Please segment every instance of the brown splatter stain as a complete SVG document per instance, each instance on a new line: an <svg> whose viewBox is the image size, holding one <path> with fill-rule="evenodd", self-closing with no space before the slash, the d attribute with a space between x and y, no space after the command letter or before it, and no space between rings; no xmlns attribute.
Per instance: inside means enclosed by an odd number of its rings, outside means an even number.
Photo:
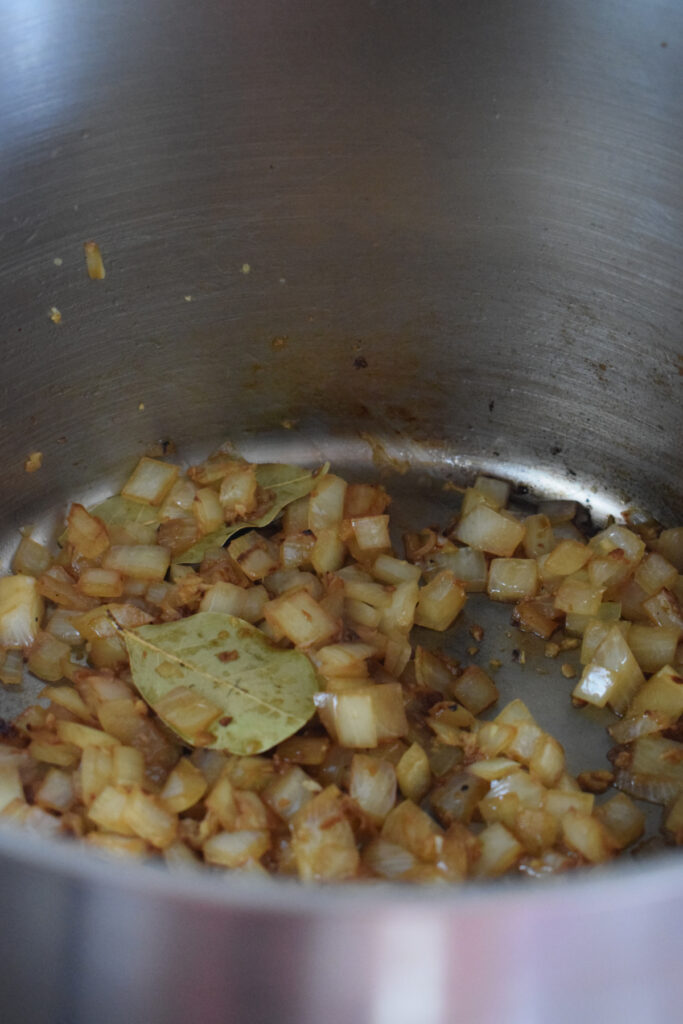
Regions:
<svg viewBox="0 0 683 1024"><path fill-rule="evenodd" d="M228 650L219 652L216 656L220 662L225 663L237 660L239 657L238 651L234 650Z"/></svg>
<svg viewBox="0 0 683 1024"><path fill-rule="evenodd" d="M365 432L359 432L359 437L371 447L373 463L380 469L390 469L402 475L406 474L411 468L409 461L390 454L387 450L383 442L376 436Z"/></svg>
<svg viewBox="0 0 683 1024"><path fill-rule="evenodd" d="M394 405L387 405L385 412L387 417L391 420L400 422L402 428L406 428L411 429L420 426L420 417L413 411L404 406Z"/></svg>
<svg viewBox="0 0 683 1024"><path fill-rule="evenodd" d="M600 383L604 384L608 384L607 374L608 368L608 364L604 362L599 362L592 359L586 359L585 361L590 371L594 373Z"/></svg>

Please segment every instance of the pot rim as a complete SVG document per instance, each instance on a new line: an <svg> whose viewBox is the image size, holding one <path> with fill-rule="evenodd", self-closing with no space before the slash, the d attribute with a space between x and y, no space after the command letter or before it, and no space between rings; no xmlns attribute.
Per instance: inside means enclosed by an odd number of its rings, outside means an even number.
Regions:
<svg viewBox="0 0 683 1024"><path fill-rule="evenodd" d="M151 896L168 901L202 907L225 914L231 911L319 916L330 912L362 916L377 910L432 912L454 918L484 911L529 913L539 909L574 916L603 912L613 906L636 908L683 898L683 868L675 851L665 853L644 864L625 861L537 881L516 879L473 881L460 885L417 886L396 883L305 885L296 879L253 877L226 872L218 875L207 870L172 871L151 862L118 861L65 839L52 839L28 834L16 826L0 823L0 860L20 861L24 867L53 874L69 882L121 889L143 897Z"/></svg>

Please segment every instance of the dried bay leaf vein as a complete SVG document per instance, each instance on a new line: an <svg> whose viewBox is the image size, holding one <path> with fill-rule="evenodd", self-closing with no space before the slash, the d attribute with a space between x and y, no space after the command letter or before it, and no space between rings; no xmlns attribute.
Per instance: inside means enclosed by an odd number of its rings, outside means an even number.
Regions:
<svg viewBox="0 0 683 1024"><path fill-rule="evenodd" d="M194 673L221 687L227 686L229 690L238 692L255 703L294 721L298 721L297 717L273 704L260 698L227 677L215 676L195 664L144 639L136 634L133 630L117 627L125 636L129 637L141 646L161 656L163 660L175 662ZM242 678L251 676L260 680L263 679L263 674L257 669L242 670Z"/></svg>

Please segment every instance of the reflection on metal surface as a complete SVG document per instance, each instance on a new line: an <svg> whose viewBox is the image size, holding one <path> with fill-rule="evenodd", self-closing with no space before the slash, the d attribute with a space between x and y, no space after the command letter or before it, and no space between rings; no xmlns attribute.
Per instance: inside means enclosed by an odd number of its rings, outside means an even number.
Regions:
<svg viewBox="0 0 683 1024"><path fill-rule="evenodd" d="M435 920L433 916L416 911L406 918L398 916L383 924L379 922L372 932L376 943L372 999L373 1005L370 1015L371 1024L412 1024L419 1020L439 1021L448 1019L444 996L448 971L448 932L442 920Z"/></svg>

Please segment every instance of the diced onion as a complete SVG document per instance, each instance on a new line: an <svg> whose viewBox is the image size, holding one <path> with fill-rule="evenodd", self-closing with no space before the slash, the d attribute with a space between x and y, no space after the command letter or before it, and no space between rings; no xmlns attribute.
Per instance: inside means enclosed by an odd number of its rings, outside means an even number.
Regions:
<svg viewBox="0 0 683 1024"><path fill-rule="evenodd" d="M563 817L561 822L564 839L568 846L575 850L592 863L599 863L609 859L614 853L616 844L603 824L598 819L587 814L582 814L574 810L569 810Z"/></svg>
<svg viewBox="0 0 683 1024"><path fill-rule="evenodd" d="M389 524L389 515L378 515L352 519L351 526L359 549L361 553L374 552L380 552L391 547L391 543L388 530Z"/></svg>
<svg viewBox="0 0 683 1024"><path fill-rule="evenodd" d="M266 804L280 817L286 821L292 820L299 810L312 799L316 792L320 792L320 785L313 780L301 767L294 766L275 778L268 784L263 792L263 798Z"/></svg>
<svg viewBox="0 0 683 1024"><path fill-rule="evenodd" d="M66 813L76 801L76 794L72 775L64 770L56 768L50 768L35 794L35 803L45 809Z"/></svg>
<svg viewBox="0 0 683 1024"><path fill-rule="evenodd" d="M207 782L199 769L187 758L181 758L170 773L160 794L161 798L166 806L175 813L180 813L194 806L201 798L207 790Z"/></svg>
<svg viewBox="0 0 683 1024"><path fill-rule="evenodd" d="M202 534L212 533L222 525L224 517L223 510L216 492L209 486L198 490L195 495L192 508L200 530Z"/></svg>
<svg viewBox="0 0 683 1024"><path fill-rule="evenodd" d="M466 594L463 588L451 571L443 570L420 590L414 620L417 625L442 632L450 626L465 605Z"/></svg>
<svg viewBox="0 0 683 1024"><path fill-rule="evenodd" d="M620 849L624 849L642 836L645 826L645 816L640 808L624 793L618 793L595 809L595 815L607 829L611 838Z"/></svg>
<svg viewBox="0 0 683 1024"><path fill-rule="evenodd" d="M474 490L482 494L491 507L497 509L504 508L507 504L510 495L511 485L506 481L495 478L484 476L478 476L475 481Z"/></svg>
<svg viewBox="0 0 683 1024"><path fill-rule="evenodd" d="M632 717L640 717L652 712L661 714L672 723L676 722L683 713L683 676L670 666L664 666L645 683L637 692L628 708L627 714Z"/></svg>
<svg viewBox="0 0 683 1024"><path fill-rule="evenodd" d="M349 879L356 875L360 860L352 829L343 812L342 795L336 786L331 785L315 796L299 810L292 820L292 845L299 876L305 881L328 881ZM318 827L324 823L325 828Z"/></svg>
<svg viewBox="0 0 683 1024"><path fill-rule="evenodd" d="M568 576L582 569L591 556L591 552L587 545L571 539L560 540L544 560L544 574L551 578L555 576Z"/></svg>
<svg viewBox="0 0 683 1024"><path fill-rule="evenodd" d="M86 558L95 559L100 557L108 548L110 544L110 539L108 531L104 523L96 517L91 515L82 505L75 503L71 505L67 522L66 539L75 547L78 552Z"/></svg>
<svg viewBox="0 0 683 1024"><path fill-rule="evenodd" d="M634 580L649 596L657 593L663 588L670 588L674 586L677 580L678 574L677 568L668 562L662 555L656 552L646 553L640 562L634 574Z"/></svg>
<svg viewBox="0 0 683 1024"><path fill-rule="evenodd" d="M450 884L512 872L541 876L608 860L641 837L645 819L631 796L663 803L666 841L683 844L683 527L663 531L643 514L610 525L586 541L575 502L548 502L531 515L508 509L509 483L482 475L465 490L459 515L442 529L435 525L403 534L405 559L392 549L386 491L375 484L351 484L329 472L250 464L225 448L187 471L155 458L141 458L120 495L90 511L73 502L56 556L25 529L13 562L13 575L0 579L0 682L18 684L24 667L46 682L36 703L17 716L0 748L0 815L48 837L64 832L118 857L155 857L174 867L201 865L258 875L272 873L323 882L362 878ZM143 625L184 619L198 611L229 615L255 624L273 646L304 651L319 678L309 722L274 745L269 755L239 756L218 748L226 737L211 730L226 709L188 685L171 684L152 708L139 697L129 665L125 632ZM492 600L514 602L513 622L544 640L548 659L579 647L583 672L573 691L576 704L608 705L624 718L610 725L612 769L569 774L562 745L539 725L523 701L515 698L490 722L480 718L498 699L498 687L480 664L462 665L422 635L415 646L412 626L444 633L460 615L471 593L486 591ZM474 611L466 624L475 646L455 647L476 659L492 652ZM575 673L572 660L546 663L567 678ZM174 561L197 545L192 567ZM596 803L612 783L621 791ZM523 666L525 650L512 655Z"/></svg>
<svg viewBox="0 0 683 1024"><path fill-rule="evenodd" d="M335 698L334 709L334 724L338 742L345 747L354 748L371 748L376 746L378 741L376 721L372 696L368 693L347 693L340 694Z"/></svg>
<svg viewBox="0 0 683 1024"><path fill-rule="evenodd" d="M206 697L189 688L179 685L155 703L155 711L176 730L183 735L194 737L203 733L221 715L221 708Z"/></svg>
<svg viewBox="0 0 683 1024"><path fill-rule="evenodd" d="M535 558L549 553L554 547L556 543L552 525L548 517L542 514L534 514L524 519L525 533L523 542L525 555L529 558Z"/></svg>
<svg viewBox="0 0 683 1024"><path fill-rule="evenodd" d="M20 686L23 680L23 657L20 651L16 649L11 649L4 652L0 651L0 682L10 686Z"/></svg>
<svg viewBox="0 0 683 1024"><path fill-rule="evenodd" d="M12 561L12 571L16 574L24 574L38 578L48 569L52 561L52 555L48 548L38 543L29 536L23 536Z"/></svg>
<svg viewBox="0 0 683 1024"><path fill-rule="evenodd" d="M323 530L339 526L344 516L344 508L347 486L346 480L329 473L323 476L318 480L309 497L307 527L317 535Z"/></svg>
<svg viewBox="0 0 683 1024"><path fill-rule="evenodd" d="M177 825L177 820L175 814L165 807L161 799L150 794L145 793L136 786L127 797L123 813L123 819L133 833L156 847L163 848L170 845L175 840Z"/></svg>
<svg viewBox="0 0 683 1024"><path fill-rule="evenodd" d="M251 861L258 861L266 852L270 846L271 841L269 832L265 830L244 830L233 832L220 832L208 839L203 847L204 857L208 863L228 868L236 868L241 867Z"/></svg>
<svg viewBox="0 0 683 1024"><path fill-rule="evenodd" d="M78 582L79 589L88 596L105 598L120 597L123 593L123 580L121 575L117 570L92 567L83 570Z"/></svg>
<svg viewBox="0 0 683 1024"><path fill-rule="evenodd" d="M337 633L338 625L311 596L305 589L287 593L267 603L263 608L265 619L298 646L305 647L318 645L330 640Z"/></svg>
<svg viewBox="0 0 683 1024"><path fill-rule="evenodd" d="M683 573L683 527L675 527L670 529L666 529L661 532L655 544L655 549L666 559L676 567L679 573Z"/></svg>
<svg viewBox="0 0 683 1024"><path fill-rule="evenodd" d="M396 767L396 774L398 785L403 796L417 803L422 799L429 789L431 781L431 770L428 758L424 749L415 741L403 754Z"/></svg>
<svg viewBox="0 0 683 1024"><path fill-rule="evenodd" d="M396 771L389 762L361 754L355 754L352 760L349 787L349 793L372 822L381 823L395 804L397 785Z"/></svg>
<svg viewBox="0 0 683 1024"><path fill-rule="evenodd" d="M268 599L268 594L264 586L256 586L248 588L241 587L229 582L219 580L210 587L203 596L199 607L199 611L209 611L232 615L253 623L259 621L263 616L263 611Z"/></svg>
<svg viewBox="0 0 683 1024"><path fill-rule="evenodd" d="M138 463L132 474L122 489L121 494L130 500L157 506L162 504L178 477L179 467L144 456Z"/></svg>
<svg viewBox="0 0 683 1024"><path fill-rule="evenodd" d="M593 660L587 665L578 684L574 689L573 695L601 708L608 702L618 712L623 712L637 690L644 683L644 677L618 626L613 626L595 652Z"/></svg>
<svg viewBox="0 0 683 1024"><path fill-rule="evenodd" d="M511 557L518 546L524 539L525 529L523 524L505 514L496 511L485 505L478 505L460 521L456 530L457 539L470 547L503 557Z"/></svg>
<svg viewBox="0 0 683 1024"><path fill-rule="evenodd" d="M464 707L474 715L478 715L497 701L499 694L494 682L484 670L477 666L470 666L451 684L451 692Z"/></svg>
<svg viewBox="0 0 683 1024"><path fill-rule="evenodd" d="M221 479L219 498L227 522L237 518L245 518L256 507L257 501L258 487L254 467L232 462L228 465L227 470ZM208 484L214 481L204 478L203 482Z"/></svg>
<svg viewBox="0 0 683 1024"><path fill-rule="evenodd" d="M156 545L149 545L140 544L136 545L113 546L105 556L103 564L104 568L116 571L122 575L141 580L162 580L166 574L170 563L170 552L163 547Z"/></svg>
<svg viewBox="0 0 683 1024"><path fill-rule="evenodd" d="M419 580L420 574L420 568L408 562L386 554L380 554L375 561L372 568L372 575L381 582L394 585L406 582L413 582Z"/></svg>
<svg viewBox="0 0 683 1024"><path fill-rule="evenodd" d="M683 609L674 594L666 588L662 588L655 594L643 600L642 607L648 619L654 624L659 626L676 628L683 632Z"/></svg>
<svg viewBox="0 0 683 1024"><path fill-rule="evenodd" d="M0 578L0 647L11 648L26 648L35 641L43 613L43 601L34 577L21 574Z"/></svg>
<svg viewBox="0 0 683 1024"><path fill-rule="evenodd" d="M103 280L106 275L101 253L98 244L92 241L88 241L84 243L84 249L86 261L86 267L89 278L93 280Z"/></svg>
<svg viewBox="0 0 683 1024"><path fill-rule="evenodd" d="M404 800L392 809L384 821L381 831L382 838L402 846L408 850L421 860L434 861L438 854L438 840L441 836L441 829L431 817L411 800Z"/></svg>
<svg viewBox="0 0 683 1024"><path fill-rule="evenodd" d="M681 631L675 626L652 626L633 622L628 633L628 642L634 656L645 673L654 673L674 661L678 644L681 637Z"/></svg>
<svg viewBox="0 0 683 1024"><path fill-rule="evenodd" d="M574 577L568 577L561 584L556 592L555 599L555 606L558 610L568 613L575 613L587 615L596 615L599 609L603 593L602 589L594 586L590 583Z"/></svg>
<svg viewBox="0 0 683 1024"><path fill-rule="evenodd" d="M487 584L487 591L492 600L503 601L517 601L534 597L538 587L538 567L536 561L531 558L524 559L512 558L495 558L490 562Z"/></svg>
<svg viewBox="0 0 683 1024"><path fill-rule="evenodd" d="M414 855L402 846L378 837L363 852L363 859L370 869L380 877L388 880L395 881L405 878L418 867L418 862Z"/></svg>
<svg viewBox="0 0 683 1024"><path fill-rule="evenodd" d="M480 877L494 877L502 874L510 868L519 858L523 851L523 847L511 832L500 823L496 822L487 826L478 836L481 847L481 853L474 872Z"/></svg>
<svg viewBox="0 0 683 1024"><path fill-rule="evenodd" d="M4 811L7 806L14 801L18 800L23 802L24 798L24 792L18 768L16 765L0 764L0 811Z"/></svg>

